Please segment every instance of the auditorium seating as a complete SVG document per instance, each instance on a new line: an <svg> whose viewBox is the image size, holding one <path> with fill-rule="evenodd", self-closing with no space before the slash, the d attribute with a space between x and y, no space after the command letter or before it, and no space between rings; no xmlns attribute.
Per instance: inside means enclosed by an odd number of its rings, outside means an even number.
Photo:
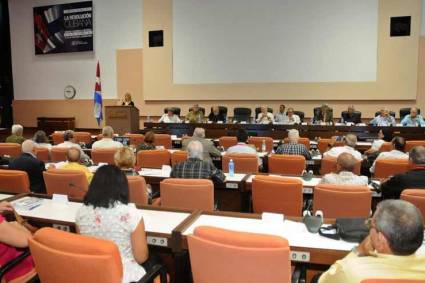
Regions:
<svg viewBox="0 0 425 283"><path fill-rule="evenodd" d="M62 132L56 132L52 133L51 137L53 141L53 144L56 145L57 145L64 142L64 133Z"/></svg>
<svg viewBox="0 0 425 283"><path fill-rule="evenodd" d="M140 150L137 154L137 165L142 168L162 168L162 165L170 165L170 161L171 157L170 152L167 150Z"/></svg>
<svg viewBox="0 0 425 283"><path fill-rule="evenodd" d="M171 153L171 166L174 166L176 164L187 160L187 153L186 151L178 150Z"/></svg>
<svg viewBox="0 0 425 283"><path fill-rule="evenodd" d="M406 160L400 159L377 159L375 162L375 168L374 177L377 178L387 178L394 175L401 173L407 172L408 171L410 167L409 162L406 158Z"/></svg>
<svg viewBox="0 0 425 283"><path fill-rule="evenodd" d="M233 121L240 122L245 122L249 123L251 119L251 113L252 113L251 109L242 107L236 107L235 109L234 107Z"/></svg>
<svg viewBox="0 0 425 283"><path fill-rule="evenodd" d="M179 107L167 107L165 108L164 109L164 113L168 113L168 109L172 108L171 109L171 112L172 110L174 114L178 116L180 116L181 112L181 108Z"/></svg>
<svg viewBox="0 0 425 283"><path fill-rule="evenodd" d="M22 152L21 150L21 146L20 144L12 143L0 143L0 156L2 156L6 155L11 157L15 157L15 158L20 156Z"/></svg>
<svg viewBox="0 0 425 283"><path fill-rule="evenodd" d="M256 107L255 110L255 117L253 118L257 119L258 117L258 115L261 111L261 107ZM269 113L273 113L273 109L269 107L267 109L268 114Z"/></svg>
<svg viewBox="0 0 425 283"><path fill-rule="evenodd" d="M35 154L37 159L42 161L45 162L49 162L50 160L50 150L48 148L44 147L36 147L35 150Z"/></svg>
<svg viewBox="0 0 425 283"><path fill-rule="evenodd" d="M101 148L97 149L92 149L91 154L91 158L94 164L105 163L113 165L115 164L114 157L115 153L117 152L117 148Z"/></svg>
<svg viewBox="0 0 425 283"><path fill-rule="evenodd" d="M371 210L372 193L367 186L345 185L324 184L320 184L314 187L313 204L314 213L320 209L323 213L324 218L350 217L369 217Z"/></svg>
<svg viewBox="0 0 425 283"><path fill-rule="evenodd" d="M74 142L77 143L83 143L87 145L91 144L92 142L91 133L87 132L74 132L73 138L74 136Z"/></svg>
<svg viewBox="0 0 425 283"><path fill-rule="evenodd" d="M193 278L194 282L212 283L223 282L241 283L250 282L291 282L291 267L289 253L289 245L287 240L281 237L259 234L232 231L213 227L201 226L195 229L192 235L188 236L189 255Z"/></svg>
<svg viewBox="0 0 425 283"><path fill-rule="evenodd" d="M393 150L394 148L394 147L392 143L393 142L384 142L379 149L380 152L388 152Z"/></svg>
<svg viewBox="0 0 425 283"><path fill-rule="evenodd" d="M155 146L162 146L166 149L172 149L172 144L171 135L167 134L155 134L155 143L154 141Z"/></svg>
<svg viewBox="0 0 425 283"><path fill-rule="evenodd" d="M222 166L223 172L228 172L228 164L231 159L233 160L234 164L234 172L237 173L246 173L244 174L253 173L258 173L259 167L258 161L258 157L256 154L236 153L226 153L226 154L222 156Z"/></svg>
<svg viewBox="0 0 425 283"><path fill-rule="evenodd" d="M298 117L299 116L301 122L304 122L305 114L303 111L294 111L294 115L295 113Z"/></svg>
<svg viewBox="0 0 425 283"><path fill-rule="evenodd" d="M306 162L304 156L296 155L291 155L271 154L268 159L268 172L272 174L293 175L301 176L306 167Z"/></svg>
<svg viewBox="0 0 425 283"><path fill-rule="evenodd" d="M308 138L300 137L298 140L298 144L304 144L307 150L310 150L310 140ZM284 143L289 143L289 138L285 138L284 141Z"/></svg>
<svg viewBox="0 0 425 283"><path fill-rule="evenodd" d="M405 151L406 152L410 152L411 149L416 146L425 146L425 140L408 140L407 142L406 140Z"/></svg>
<svg viewBox="0 0 425 283"><path fill-rule="evenodd" d="M239 142L237 142L237 138L234 136L223 136L219 138L219 146L223 147L225 149L223 150L227 150L230 147L235 145Z"/></svg>
<svg viewBox="0 0 425 283"><path fill-rule="evenodd" d="M83 171L64 169L49 169L43 173L44 180L46 187L46 191L48 195L58 194L62 194L66 195L71 198L82 199L85 195L88 190L88 181L86 176Z"/></svg>
<svg viewBox="0 0 425 283"><path fill-rule="evenodd" d="M333 157L324 157L321 161L321 165L320 174L323 175L330 173L336 172L337 168L336 163L337 165L337 159ZM360 175L361 165L361 161L358 161L356 164L353 174Z"/></svg>
<svg viewBox="0 0 425 283"><path fill-rule="evenodd" d="M146 182L143 176L127 176L129 188L129 201L130 203L134 203L138 205L147 205L148 203L148 194Z"/></svg>
<svg viewBox="0 0 425 283"><path fill-rule="evenodd" d="M407 201L415 205L421 212L424 219L425 219L425 189L404 189L401 194L400 199Z"/></svg>
<svg viewBox="0 0 425 283"><path fill-rule="evenodd" d="M161 206L183 209L214 211L214 185L211 180L201 179L186 179L168 178L160 182L160 193L161 197L160 200Z"/></svg>
<svg viewBox="0 0 425 283"><path fill-rule="evenodd" d="M130 145L136 147L144 141L144 135L140 134L132 134L128 133L123 136L131 138L130 139Z"/></svg>
<svg viewBox="0 0 425 283"><path fill-rule="evenodd" d="M279 213L290 216L299 217L302 215L303 198L303 185L302 181L298 179L269 176L256 175L252 182L252 194L253 212L256 213L268 212L275 213Z"/></svg>
<svg viewBox="0 0 425 283"><path fill-rule="evenodd" d="M411 108L409 107L405 108L400 108L399 112L400 118L401 121L405 116L410 114ZM421 109L417 108L418 112L417 114L420 114L420 110Z"/></svg>
<svg viewBox="0 0 425 283"><path fill-rule="evenodd" d="M67 159L67 153L69 148L61 147L52 147L51 152L50 150L51 157L51 161L54 162L66 161Z"/></svg>
<svg viewBox="0 0 425 283"><path fill-rule="evenodd" d="M249 137L248 142L248 144L253 144L258 152L260 152L262 151L262 147L263 141L265 142L266 146L266 150L267 152L271 152L272 151L274 146L273 142L273 138L269 137Z"/></svg>
<svg viewBox="0 0 425 283"><path fill-rule="evenodd" d="M22 193L30 193L30 185L28 176L25 171L0 169L0 192L17 194Z"/></svg>
<svg viewBox="0 0 425 283"><path fill-rule="evenodd" d="M354 110L353 115L356 119L354 120L358 120L361 121L361 117L362 113L359 111L355 111ZM341 114L342 119L345 121L348 119L348 111L342 111Z"/></svg>

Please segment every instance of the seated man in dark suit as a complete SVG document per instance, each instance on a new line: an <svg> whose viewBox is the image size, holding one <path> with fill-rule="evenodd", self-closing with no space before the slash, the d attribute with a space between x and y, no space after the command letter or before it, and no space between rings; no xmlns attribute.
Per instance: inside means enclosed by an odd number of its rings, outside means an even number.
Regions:
<svg viewBox="0 0 425 283"><path fill-rule="evenodd" d="M29 178L30 184L30 190L35 193L46 193L45 183L43 177L43 171L45 171L45 166L44 162L37 159L34 154L35 150L35 143L31 140L25 140L22 144L22 155L12 161L9 165L9 169L17 170L21 170L27 172Z"/></svg>
<svg viewBox="0 0 425 283"><path fill-rule="evenodd" d="M353 105L349 105L347 110L346 112L342 112L341 122L344 123L352 123L356 124L361 123L361 120L359 115L356 115L354 106Z"/></svg>
<svg viewBox="0 0 425 283"><path fill-rule="evenodd" d="M221 170L218 169L210 162L203 160L203 147L202 143L196 140L192 140L187 147L188 154L188 158L186 161L175 164L171 172L170 177L175 178L203 179L211 179L215 183L224 183L225 177Z"/></svg>
<svg viewBox="0 0 425 283"><path fill-rule="evenodd" d="M223 113L220 113L220 110L218 106L214 106L213 105L212 110L208 117L208 121L212 121L210 122L216 123L220 121L224 123L225 121L226 123L226 118Z"/></svg>
<svg viewBox="0 0 425 283"><path fill-rule="evenodd" d="M323 104L320 108L315 109L314 114L314 116L312 122L314 124L325 122L326 123L333 123L333 109L328 106L327 104Z"/></svg>
<svg viewBox="0 0 425 283"><path fill-rule="evenodd" d="M400 198L400 195L404 189L413 188L425 188L425 147L421 146L416 146L410 151L409 156L409 162L412 169L405 173L397 174L381 184L382 195L384 199L396 199Z"/></svg>

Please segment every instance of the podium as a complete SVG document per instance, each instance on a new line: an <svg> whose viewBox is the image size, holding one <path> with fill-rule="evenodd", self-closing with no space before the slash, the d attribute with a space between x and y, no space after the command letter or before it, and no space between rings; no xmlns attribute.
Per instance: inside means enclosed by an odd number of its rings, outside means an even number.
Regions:
<svg viewBox="0 0 425 283"><path fill-rule="evenodd" d="M126 133L138 133L139 129L139 111L136 107L128 106L105 106L105 121L106 125L110 126L114 129L115 133L122 135Z"/></svg>

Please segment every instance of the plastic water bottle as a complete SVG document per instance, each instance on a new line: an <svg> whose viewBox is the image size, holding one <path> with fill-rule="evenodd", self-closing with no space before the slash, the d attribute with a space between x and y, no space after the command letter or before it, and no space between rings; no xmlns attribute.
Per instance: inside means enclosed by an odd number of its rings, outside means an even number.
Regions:
<svg viewBox="0 0 425 283"><path fill-rule="evenodd" d="M228 168L230 178L231 177L235 176L234 175L234 163L232 159L229 161Z"/></svg>
<svg viewBox="0 0 425 283"><path fill-rule="evenodd" d="M262 149L261 147L262 152L266 152L266 143L264 138L262 141Z"/></svg>

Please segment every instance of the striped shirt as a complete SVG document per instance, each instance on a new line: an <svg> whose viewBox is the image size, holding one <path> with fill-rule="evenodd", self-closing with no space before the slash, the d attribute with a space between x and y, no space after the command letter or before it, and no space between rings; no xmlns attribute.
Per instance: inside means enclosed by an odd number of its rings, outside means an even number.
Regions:
<svg viewBox="0 0 425 283"><path fill-rule="evenodd" d="M225 179L225 177L221 170L217 169L211 162L206 161L196 158L188 158L186 161L175 164L171 172L170 177L175 178L200 179L210 179L214 181L214 182L223 183Z"/></svg>

